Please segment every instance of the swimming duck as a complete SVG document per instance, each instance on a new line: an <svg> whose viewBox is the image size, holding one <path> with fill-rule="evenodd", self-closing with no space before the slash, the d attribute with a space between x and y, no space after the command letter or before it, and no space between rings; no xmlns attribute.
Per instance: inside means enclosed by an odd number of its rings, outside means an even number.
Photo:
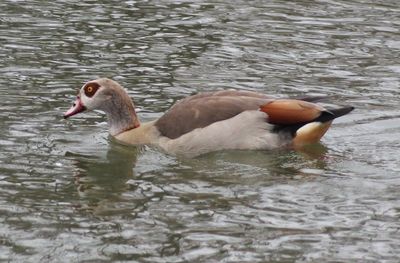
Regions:
<svg viewBox="0 0 400 263"><path fill-rule="evenodd" d="M140 122L136 113L134 104L122 86L113 80L106 78L101 78L87 82L80 90L72 107L64 113L64 118L70 117L86 110L101 110L106 113L109 126L109 132L116 140L128 145L151 145L156 146L171 154L180 155L191 157L214 151L233 149L252 150L268 150L283 147L299 147L318 142L330 127L333 120L352 111L354 108L349 106L332 109L325 108L316 103L319 97L310 97L302 99L286 99L276 98L252 91L228 90L201 93L187 97L177 102L162 116L156 120L145 123Z"/></svg>

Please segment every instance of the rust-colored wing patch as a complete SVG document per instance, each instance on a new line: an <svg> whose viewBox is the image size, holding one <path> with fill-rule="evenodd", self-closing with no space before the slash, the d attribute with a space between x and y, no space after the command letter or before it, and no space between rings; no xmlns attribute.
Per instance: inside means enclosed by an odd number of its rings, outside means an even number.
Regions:
<svg viewBox="0 0 400 263"><path fill-rule="evenodd" d="M322 107L316 104L304 101L292 99L278 99L261 106L260 110L268 114L268 122L273 124L282 125L288 125L304 123L310 122L318 118L325 109Z"/></svg>

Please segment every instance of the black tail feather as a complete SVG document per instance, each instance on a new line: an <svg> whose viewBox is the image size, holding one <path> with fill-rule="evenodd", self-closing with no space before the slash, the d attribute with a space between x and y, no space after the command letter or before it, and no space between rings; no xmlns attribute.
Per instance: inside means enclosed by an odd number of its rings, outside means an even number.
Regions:
<svg viewBox="0 0 400 263"><path fill-rule="evenodd" d="M330 121L334 119L342 116L350 112L354 109L354 107L348 106L346 107L338 108L334 109L330 109L326 111L321 112L321 115L317 118L309 122L325 122Z"/></svg>
<svg viewBox="0 0 400 263"><path fill-rule="evenodd" d="M345 115L355 109L351 106L347 106L347 107L338 108L334 109L331 109L321 112L321 115L317 118L311 121L304 123L300 123L288 125L280 125L275 127L273 131L280 132L288 132L294 136L295 135L297 130L308 123L315 122L322 122L322 123L330 121L334 119L342 116Z"/></svg>
<svg viewBox="0 0 400 263"><path fill-rule="evenodd" d="M353 110L354 110L354 107L350 106L346 106L348 107L344 107L335 109L329 109L329 110L334 116L334 118L337 118L347 114Z"/></svg>

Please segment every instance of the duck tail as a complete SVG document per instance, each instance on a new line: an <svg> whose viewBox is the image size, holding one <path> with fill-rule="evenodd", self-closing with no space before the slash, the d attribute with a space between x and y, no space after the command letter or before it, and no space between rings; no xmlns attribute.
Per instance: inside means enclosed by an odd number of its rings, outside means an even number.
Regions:
<svg viewBox="0 0 400 263"><path fill-rule="evenodd" d="M335 109L327 109L333 114L334 118L333 119L340 117L349 113L354 110L354 107L350 106L348 106L344 107Z"/></svg>

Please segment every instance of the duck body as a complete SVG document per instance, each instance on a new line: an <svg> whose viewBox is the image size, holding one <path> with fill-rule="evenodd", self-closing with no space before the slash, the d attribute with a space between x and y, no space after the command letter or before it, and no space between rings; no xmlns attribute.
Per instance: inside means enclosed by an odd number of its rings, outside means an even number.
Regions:
<svg viewBox="0 0 400 263"><path fill-rule="evenodd" d="M134 145L148 144L156 146L171 154L192 157L210 152L230 149L253 150L268 150L283 147L295 147L318 142L329 128L333 120L351 111L354 107L344 107L336 109L326 109L313 102L319 98L307 98L302 100L292 99L279 99L256 92L248 91L227 90L202 93L185 98L177 102L159 119L146 123L140 123L136 114L133 103L123 88L116 82L109 79L103 78L87 82L80 90L74 105L64 115L64 119L86 110L100 109L104 111L107 116L111 135L117 140L125 144Z"/></svg>

